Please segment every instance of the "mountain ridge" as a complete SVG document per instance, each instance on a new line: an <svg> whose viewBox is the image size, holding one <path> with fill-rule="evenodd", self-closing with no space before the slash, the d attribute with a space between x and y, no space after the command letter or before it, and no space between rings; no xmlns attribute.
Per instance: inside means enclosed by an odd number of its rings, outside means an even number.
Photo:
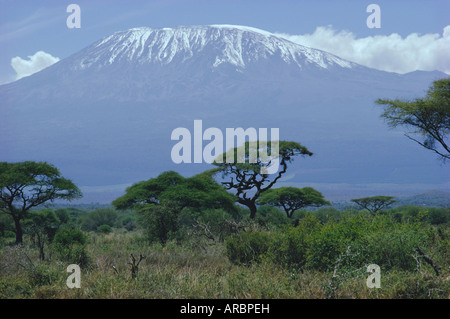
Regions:
<svg viewBox="0 0 450 319"><path fill-rule="evenodd" d="M429 185L442 185L446 182L443 168L437 166L432 155L414 145L397 131L389 130L379 117L381 112L373 103L378 98L409 98L422 96L431 82L444 75L436 72L416 72L404 75L381 71L353 64L348 68L330 61L326 69L316 62L332 56L282 39L276 41L266 34L222 25L222 28L205 26L202 34L209 32L208 42L192 33L190 45L183 46L165 38L175 28L157 29L144 38L123 39L121 31L99 40L72 55L37 73L0 87L0 138L1 160L13 161L30 160L45 160L53 163L80 185L93 186L126 184L156 176L161 171L172 169L188 176L209 168L207 164L173 164L169 153L175 142L170 140L172 130L178 127L192 128L194 119L202 119L205 127L280 128L280 139L299 141L316 154L312 159L295 161L289 169L293 181L308 181L320 183L413 183L417 181ZM269 50L274 43L283 44L280 50ZM179 48L175 54L169 47ZM225 60L214 65L221 57ZM138 28L144 34L147 29Z"/></svg>
<svg viewBox="0 0 450 319"><path fill-rule="evenodd" d="M290 41L266 31L244 26L220 25L211 25L207 26L182 26L171 28L156 29L145 27L134 28L117 32L94 43L89 47L97 49L97 58L105 48L109 48L107 55L112 54L107 62L110 64L117 59L123 59L134 60L141 63L146 62L157 62L168 65L177 55L183 55L179 58L183 62L193 57L193 51L212 50L215 54L215 59L211 67L216 67L223 63L229 63L239 68L244 68L248 63L274 54L278 52L286 63L295 63L301 68L300 58L306 58L308 63L314 63L323 68L336 64L348 68L356 64L342 59L320 50L308 48ZM216 42L220 39L225 46L218 48L210 48L209 45ZM94 62L84 59L79 67L83 68Z"/></svg>

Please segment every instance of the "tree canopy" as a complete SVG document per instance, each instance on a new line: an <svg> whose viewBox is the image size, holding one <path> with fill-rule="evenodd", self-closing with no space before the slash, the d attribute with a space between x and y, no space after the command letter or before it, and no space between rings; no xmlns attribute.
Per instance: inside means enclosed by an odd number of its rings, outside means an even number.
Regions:
<svg viewBox="0 0 450 319"><path fill-rule="evenodd" d="M374 196L370 197L366 197L357 199L352 199L351 201L355 203L364 209L366 209L370 212L374 214L378 212L380 210L384 209L388 207L396 201L393 196Z"/></svg>
<svg viewBox="0 0 450 319"><path fill-rule="evenodd" d="M262 194L260 199L258 200L258 204L263 205L267 204L273 206L283 208L288 217L292 218L293 213L297 210L307 207L318 207L324 205L330 205L330 202L326 201L321 193L313 188L309 187L300 188L294 187L281 187L277 188L271 189Z"/></svg>
<svg viewBox="0 0 450 319"><path fill-rule="evenodd" d="M57 199L70 200L81 197L82 193L72 181L61 176L59 170L54 166L45 162L39 162L27 161L15 163L0 162L0 212L8 214L13 218L16 230L16 243L20 244L23 240L23 234L20 222L31 208L41 205L47 202L52 202Z"/></svg>
<svg viewBox="0 0 450 319"><path fill-rule="evenodd" d="M410 130L404 135L425 148L434 152L444 161L450 159L450 146L449 142L450 122L450 78L434 81L424 98L418 98L411 101L404 101L397 99L393 100L385 99L377 99L376 104L385 105L384 113L381 116L386 120L389 126L394 127L402 126Z"/></svg>
<svg viewBox="0 0 450 319"><path fill-rule="evenodd" d="M226 177L230 179L222 182L226 189L235 191L235 194L239 203L246 206L250 209L250 218L255 218L257 209L256 202L262 193L272 188L287 170L289 164L296 156L311 156L314 154L297 142L287 141L266 142L260 141L256 142L246 142L243 146L233 148L222 154L212 163L218 168L213 170L216 174L221 172L223 180ZM268 173L275 165L279 169L275 172Z"/></svg>
<svg viewBox="0 0 450 319"><path fill-rule="evenodd" d="M124 209L133 208L148 204L158 205L164 203L169 203L180 211L185 207L196 208L223 208L227 210L234 210L235 197L229 193L218 183L212 177L211 172L204 172L188 178L182 176L176 172L172 171L168 171L162 173L155 178L150 179L146 181L139 182L127 188L125 194L112 202L113 206L118 209Z"/></svg>

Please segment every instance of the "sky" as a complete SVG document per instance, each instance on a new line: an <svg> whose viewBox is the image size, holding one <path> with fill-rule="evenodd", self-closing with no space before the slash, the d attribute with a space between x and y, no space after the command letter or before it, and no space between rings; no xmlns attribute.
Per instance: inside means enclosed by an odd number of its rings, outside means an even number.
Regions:
<svg viewBox="0 0 450 319"><path fill-rule="evenodd" d="M129 0L0 0L0 84L11 82L40 70L79 51L94 42L115 32L141 26L156 28L197 25L228 24L251 26L274 33L301 44L329 52L354 62L381 70L402 73L418 70L437 70L450 74L450 1L446 0L369 0L329 0L288 1L262 0L161 0L151 1ZM66 12L69 4L77 4L80 9L80 28L68 28L67 21L72 12ZM378 4L380 28L369 28L367 21L374 11L366 12L370 4Z"/></svg>

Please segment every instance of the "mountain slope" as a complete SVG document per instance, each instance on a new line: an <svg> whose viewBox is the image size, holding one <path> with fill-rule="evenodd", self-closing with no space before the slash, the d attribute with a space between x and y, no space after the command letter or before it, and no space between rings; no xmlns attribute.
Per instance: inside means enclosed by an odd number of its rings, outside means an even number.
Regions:
<svg viewBox="0 0 450 319"><path fill-rule="evenodd" d="M217 25L158 29L136 28L119 32L98 41L69 57L34 75L0 87L0 160L46 160L56 165L79 184L97 186L129 183L149 178L164 170L173 169L188 175L211 167L205 164L172 164L170 150L176 142L169 138L176 127L185 127L193 131L193 120L203 120L203 128L218 127L224 131L228 127L280 128L280 139L299 141L316 154L310 159L297 161L290 169L293 181L328 183L419 183L437 186L447 182L443 168L437 164L434 157L409 141L398 131L390 131L379 117L381 110L372 103L377 98L408 98L422 96L432 81L446 76L438 72L418 72L402 75L367 68L322 51L301 46L262 30L239 26Z"/></svg>

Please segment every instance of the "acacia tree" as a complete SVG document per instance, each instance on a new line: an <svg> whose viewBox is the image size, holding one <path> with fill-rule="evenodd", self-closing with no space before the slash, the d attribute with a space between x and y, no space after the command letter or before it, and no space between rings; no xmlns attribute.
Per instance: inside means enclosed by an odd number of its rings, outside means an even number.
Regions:
<svg viewBox="0 0 450 319"><path fill-rule="evenodd" d="M286 173L288 166L296 156L312 156L313 154L307 148L296 142L283 141L269 142L246 142L243 146L233 148L218 157L212 164L218 167L214 170L216 173L222 173L222 178L229 177L229 181L226 180L222 182L226 189L235 191L235 195L239 203L248 207L250 211L250 219L255 218L257 210L257 201L262 194L272 188L279 179ZM269 168L276 162L277 162L278 171L271 174L267 173ZM271 154L269 161L260 156L262 152L261 147L266 148L263 154ZM279 152L272 153L276 146Z"/></svg>
<svg viewBox="0 0 450 319"><path fill-rule="evenodd" d="M137 212L139 220L146 230L147 236L151 239L157 239L164 244L167 240L171 232L177 231L178 227L178 218L181 211L186 208L200 210L210 208L221 208L233 213L236 209L234 196L226 191L223 186L216 182L212 177L213 173L209 171L187 178L185 178L173 171L162 172L158 177L137 183L128 188L125 194L111 203L118 209L126 209L133 208Z"/></svg>
<svg viewBox="0 0 450 319"><path fill-rule="evenodd" d="M30 212L25 222L24 226L30 234L32 242L39 248L39 256L42 261L46 260L45 259L45 254L44 250L45 246L51 243L58 229L59 225L59 220L54 212L50 209L42 209L42 210Z"/></svg>
<svg viewBox="0 0 450 319"><path fill-rule="evenodd" d="M15 163L0 162L0 212L10 215L14 219L16 238L16 244L21 244L23 241L23 233L20 221L25 218L30 209L48 202L52 202L57 199L70 200L81 197L82 193L72 181L61 176L59 170L54 166L45 162L37 162L28 161Z"/></svg>
<svg viewBox="0 0 450 319"><path fill-rule="evenodd" d="M281 187L279 188L271 189L265 192L258 201L258 204L263 205L267 204L273 206L283 208L288 217L292 218L293 213L297 210L307 207L318 207L324 205L330 205L330 202L326 201L321 193L313 188L309 187L300 188L294 187Z"/></svg>
<svg viewBox="0 0 450 319"><path fill-rule="evenodd" d="M126 189L126 193L112 202L113 206L117 209L123 209L138 208L141 206L169 204L174 209L178 212L187 207L200 209L203 208L223 208L230 211L235 209L234 204L235 200L233 196L227 192L223 187L212 178L212 172L207 171L188 178L182 176L176 172L172 171L166 171L154 178L134 184Z"/></svg>
<svg viewBox="0 0 450 319"><path fill-rule="evenodd" d="M352 199L351 201L355 203L361 207L367 210L373 214L377 213L380 210L384 209L388 207L395 202L394 197L390 196L375 196L371 197L367 197L356 199Z"/></svg>
<svg viewBox="0 0 450 319"><path fill-rule="evenodd" d="M450 144L449 140L450 124L450 78L434 81L429 89L425 98L418 98L412 101L408 101L383 99L378 99L376 103L382 105L386 105L384 112L381 116L386 120L389 126L393 127L402 126L411 130L404 135L422 146L438 154L439 158L446 160L450 159Z"/></svg>

